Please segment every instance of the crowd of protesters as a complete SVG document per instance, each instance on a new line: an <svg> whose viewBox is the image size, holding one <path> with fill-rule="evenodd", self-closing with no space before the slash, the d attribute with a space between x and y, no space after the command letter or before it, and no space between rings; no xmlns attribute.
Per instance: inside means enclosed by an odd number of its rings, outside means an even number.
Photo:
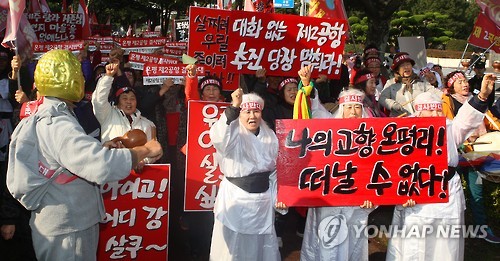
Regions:
<svg viewBox="0 0 500 261"><path fill-rule="evenodd" d="M323 74L312 80L310 67L301 68L296 77L268 76L265 68L257 70L255 75L243 75L240 88L231 93L224 90L222 81L213 75L198 79L196 64L187 65L185 80L180 85L168 78L162 85L144 86L135 70L131 69L121 48L111 50L107 64L100 63L99 51L91 53L85 48L78 56L65 58L61 66L76 62L82 80L69 88L78 93L70 97L64 86L70 81L52 82L41 76L44 59L51 59L45 54L38 63L24 60L7 49L0 49L0 172L2 179L0 209L1 240L0 250L17 248L12 260L65 260L74 255L79 260L94 260L95 244L87 245L98 235L97 224L102 206L98 198L87 195L79 210L88 212L71 212L66 208L52 210L61 212L57 219L46 213L54 202L43 202L39 210L27 211L9 192L6 185L7 163L13 164L21 159L9 158L9 140L20 118L64 104L64 117L72 117L71 124L63 119L59 130L52 124L39 139L48 140L58 133L67 135L65 152L45 148L43 155L52 168L62 167L79 177L81 190L95 190L99 184L124 178L132 168L139 172L144 164L169 163L173 165L170 223L184 233L189 256L194 259L229 260L279 260L285 219L274 213L293 215L297 218L297 235L303 237L301 260L368 260L368 239L360 237L355 238L353 231L346 230L348 240L332 248L326 248L320 244L318 225L323 218L340 213L347 216L347 224L365 224L378 203L367 200L360 206L345 207L289 208L276 200L276 161L278 146L275 123L276 119L292 119L298 89L303 86L314 86L311 95L312 118L421 117L444 116L448 117L448 163L454 174L450 179L450 202L439 204L420 204L412 200L394 208L393 224L464 224L463 215L465 208L460 176L454 172L458 161L458 149L464 141L472 142L485 132L499 130L500 102L494 102L494 76L484 74L484 62L480 57L474 68L475 76L468 81L463 71L456 71L444 76L439 65L430 64L420 69L415 68L415 62L408 53L400 52L393 55L389 73L383 65L380 51L373 45L367 45L362 55L346 56L341 68L340 79L334 80ZM187 103L190 99L214 102L232 102L210 132L223 177L213 212L187 213L182 211L184 187L185 157L182 148L186 143L187 121ZM387 260L426 259L463 260L463 239L446 239L431 237L416 242L394 237L389 243ZM469 168L458 169L471 192L474 223L487 226L482 192L477 173ZM147 142L143 149L125 149L115 141L131 129L140 129L146 134ZM96 175L77 167L84 159L110 171L105 175ZM72 252L63 251L71 236L84 241ZM168 113L181 113L178 126L167 124ZM81 154L80 159L61 160L59 154ZM486 241L500 243L489 227ZM84 219L80 224L64 223L65 218ZM420 110L422 104L434 104L431 110ZM485 112L493 122L484 121ZM119 167L117 162L130 162ZM444 255L439 249L448 249ZM50 67L55 72L60 68Z"/></svg>

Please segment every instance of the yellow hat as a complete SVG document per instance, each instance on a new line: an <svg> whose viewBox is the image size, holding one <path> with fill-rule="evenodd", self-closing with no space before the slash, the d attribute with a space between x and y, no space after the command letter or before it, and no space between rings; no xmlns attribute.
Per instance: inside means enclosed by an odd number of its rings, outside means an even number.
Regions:
<svg viewBox="0 0 500 261"><path fill-rule="evenodd" d="M37 64L34 75L35 84L39 92L43 96L50 96L65 99L74 102L80 101L84 95L84 79L80 63L74 54L66 50L51 50L43 55Z"/></svg>

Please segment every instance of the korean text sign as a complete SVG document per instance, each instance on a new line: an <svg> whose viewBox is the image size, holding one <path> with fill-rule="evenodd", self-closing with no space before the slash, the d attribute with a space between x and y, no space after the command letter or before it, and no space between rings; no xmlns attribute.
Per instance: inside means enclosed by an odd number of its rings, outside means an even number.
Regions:
<svg viewBox="0 0 500 261"><path fill-rule="evenodd" d="M445 118L437 118L404 118L333 119L291 120L278 120L276 126L280 146L277 164L278 180L278 200L290 206L319 206L362 205L365 200L371 200L375 205L394 204L402 204L412 197L417 203L447 202L447 185L448 176Z"/></svg>
<svg viewBox="0 0 500 261"><path fill-rule="evenodd" d="M106 220L101 224L98 254L98 260L124 260L167 260L168 250L169 195L170 165L146 165L140 175L134 174L118 182L109 183L101 187L101 192L103 196L106 210Z"/></svg>
<svg viewBox="0 0 500 261"><path fill-rule="evenodd" d="M217 193L219 184L222 179L222 174L215 159L215 150L209 136L210 127L215 123L228 105L228 103L215 103L199 101L189 101L188 106L187 139L186 176L184 207L185 211L193 211L212 210Z"/></svg>
<svg viewBox="0 0 500 261"><path fill-rule="evenodd" d="M212 75L216 75L222 80L224 90L230 90L237 89L239 80L235 68L228 63L229 54L228 47L230 38L228 34L230 17L231 12L227 11L207 8L190 7L189 24L189 31L188 54L198 60L199 64L204 65L206 69L206 73Z"/></svg>
<svg viewBox="0 0 500 261"><path fill-rule="evenodd" d="M217 66L228 71L237 73L254 74L256 70L263 68L267 70L267 74L296 77L301 67L311 64L313 65L313 76L320 74L325 74L337 79L340 77L340 69L347 31L347 20L325 19L292 15L270 14L255 12L214 10L207 13L205 8L191 8L190 10L190 30L189 53L210 65ZM224 21L224 23L218 22L210 23L210 21ZM217 23L218 27L210 26Z"/></svg>
<svg viewBox="0 0 500 261"><path fill-rule="evenodd" d="M82 40L83 14L77 13L28 13L27 16L28 20L32 27L40 42L54 42L74 40Z"/></svg>

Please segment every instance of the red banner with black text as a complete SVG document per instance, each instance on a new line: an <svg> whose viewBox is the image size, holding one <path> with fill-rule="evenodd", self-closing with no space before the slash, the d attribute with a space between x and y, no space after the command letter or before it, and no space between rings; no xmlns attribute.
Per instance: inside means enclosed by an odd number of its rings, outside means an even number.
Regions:
<svg viewBox="0 0 500 261"><path fill-rule="evenodd" d="M106 209L106 218L100 227L99 245L97 254L98 260L111 260L115 259L126 260L168 260L169 203L170 193L170 165L162 165L154 164L144 166L143 172L139 174L132 173L126 179L116 182L108 183L101 187L101 191Z"/></svg>
<svg viewBox="0 0 500 261"><path fill-rule="evenodd" d="M391 205L405 203L410 197L419 203L447 202L447 182L445 178L448 172L446 139L445 118L421 118L417 121L412 118L327 119L291 120L276 120L277 137L280 142L277 164L278 182L278 200L289 206L351 206L362 205L365 200L370 200L376 205Z"/></svg>
<svg viewBox="0 0 500 261"><path fill-rule="evenodd" d="M218 190L218 187L223 175L218 167L218 163L215 159L215 150L209 136L210 127L217 121L229 103L218 103L199 101L189 101L188 106L187 139L186 168L185 178L186 182L185 186L184 211L201 211L212 210Z"/></svg>

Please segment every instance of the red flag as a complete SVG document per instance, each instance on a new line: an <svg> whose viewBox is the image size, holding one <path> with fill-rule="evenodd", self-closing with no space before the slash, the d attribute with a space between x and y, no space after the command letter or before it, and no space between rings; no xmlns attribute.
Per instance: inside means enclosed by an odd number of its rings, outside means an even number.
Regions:
<svg viewBox="0 0 500 261"><path fill-rule="evenodd" d="M484 14L497 26L500 26L500 2L497 0L476 0L476 2L479 6Z"/></svg>
<svg viewBox="0 0 500 261"><path fill-rule="evenodd" d="M82 13L83 15L83 23L82 38L85 39L91 36L89 18L87 6L85 2L85 0L80 0L78 8L78 13Z"/></svg>
<svg viewBox="0 0 500 261"><path fill-rule="evenodd" d="M309 5L309 17L326 18L331 18L347 20L347 16L344 7L343 0L310 0Z"/></svg>
<svg viewBox="0 0 500 261"><path fill-rule="evenodd" d="M95 14L94 12L91 16L91 19L90 24L96 25L100 24L99 23Z"/></svg>
<svg viewBox="0 0 500 261"><path fill-rule="evenodd" d="M496 43L490 48L497 53L500 53L500 26L496 25L492 20L488 19L486 15L482 13L479 13L474 26L471 34L469 37L468 42L471 44L485 49L489 47L496 41Z"/></svg>
<svg viewBox="0 0 500 261"><path fill-rule="evenodd" d="M6 29L5 36L1 44L6 47L11 47L8 42L12 42L16 40L16 35L18 31L21 18L25 8L26 4L25 0L0 0L0 9L4 9L8 10L7 14Z"/></svg>
<svg viewBox="0 0 500 261"><path fill-rule="evenodd" d="M126 35L128 37L132 37L132 33L133 29L132 30L132 25L129 25Z"/></svg>
<svg viewBox="0 0 500 261"><path fill-rule="evenodd" d="M62 2L61 13L66 13L67 11L67 4L66 0L63 0Z"/></svg>
<svg viewBox="0 0 500 261"><path fill-rule="evenodd" d="M244 12L245 11L254 11L266 13L274 13L274 9L273 0L255 0L257 1L251 0L245 0Z"/></svg>

